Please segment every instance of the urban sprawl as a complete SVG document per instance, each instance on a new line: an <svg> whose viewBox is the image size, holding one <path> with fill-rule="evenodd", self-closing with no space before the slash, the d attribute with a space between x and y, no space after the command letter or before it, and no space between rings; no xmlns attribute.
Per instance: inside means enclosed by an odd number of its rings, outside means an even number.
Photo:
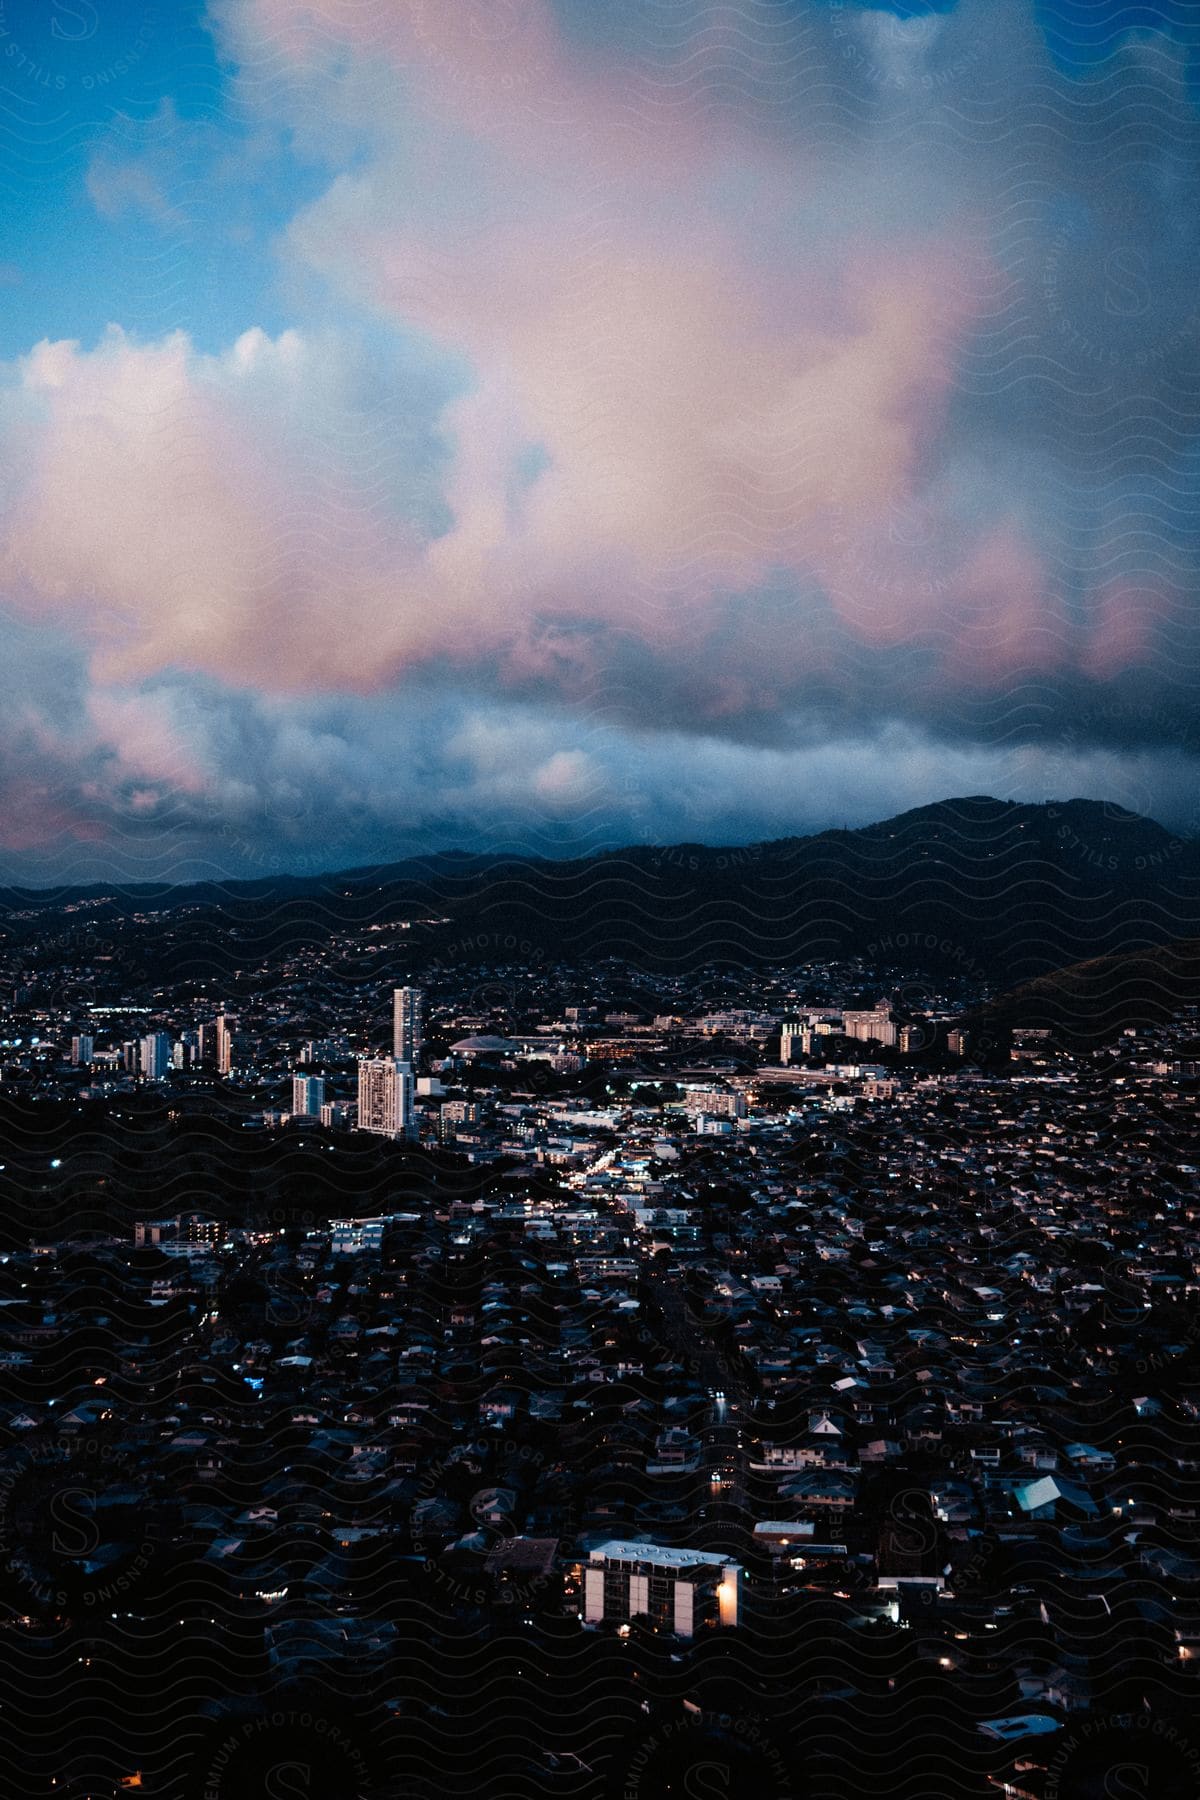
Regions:
<svg viewBox="0 0 1200 1800"><path fill-rule="evenodd" d="M236 1793L244 1720L322 1716L354 1794L399 1767L411 1794L457 1791L455 1735L469 1741L490 1666L502 1672L506 1720L567 1669L575 1692L608 1695L598 1718L562 1707L522 1743L503 1739L496 1793L639 1793L693 1730L764 1793L887 1791L888 1721L915 1696L953 1771L923 1790L1052 1799L1136 1764L1160 1783L1126 1792L1200 1792L1200 1480L1200 1018L1194 1011L1084 1050L1034 1028L980 1046L982 984L971 972L918 978L879 959L767 971L647 975L616 963L545 965L500 951L493 960L378 981L339 979L314 950L271 975L96 998L77 968L12 976L0 1050L9 1183L49 1217L0 1255L2 1638L45 1670L124 1656L185 1571L184 1639L197 1620L239 1680L204 1675L196 1777L154 1776L159 1741L135 1722L113 1726L114 1764L85 1790ZM121 1170L139 1142L200 1141L220 1132L212 1194L192 1162L156 1196ZM28 1793L77 1792L60 1752L42 1767L34 1726ZM462 1668L472 1669L472 1700L452 1699Z"/></svg>

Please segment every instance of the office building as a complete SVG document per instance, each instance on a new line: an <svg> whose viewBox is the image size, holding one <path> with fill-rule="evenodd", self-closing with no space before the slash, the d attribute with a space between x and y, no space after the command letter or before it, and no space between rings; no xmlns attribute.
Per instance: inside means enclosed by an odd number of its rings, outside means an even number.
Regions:
<svg viewBox="0 0 1200 1800"><path fill-rule="evenodd" d="M72 1038L71 1049L71 1062L77 1066L89 1065L92 1061L94 1046L94 1037L90 1034L82 1033Z"/></svg>
<svg viewBox="0 0 1200 1800"><path fill-rule="evenodd" d="M177 1216L136 1222L134 1229L134 1244L138 1248L154 1247L169 1255L179 1257L203 1257L209 1255L221 1241L224 1229L219 1222L199 1213L186 1213Z"/></svg>
<svg viewBox="0 0 1200 1800"><path fill-rule="evenodd" d="M843 1016L843 1034L850 1039L863 1042L875 1042L894 1047L897 1039L897 1027L891 1016L891 1008L888 1001L881 999L873 1010L847 1010Z"/></svg>
<svg viewBox="0 0 1200 1800"><path fill-rule="evenodd" d="M419 1054L423 1039L423 1011L424 995L421 989L410 987L394 989L393 1004L393 1054L397 1060L414 1066Z"/></svg>
<svg viewBox="0 0 1200 1800"><path fill-rule="evenodd" d="M227 1075L233 1070L235 1055L235 1037L237 1020L223 1011L216 1020L216 1064L219 1075Z"/></svg>
<svg viewBox="0 0 1200 1800"><path fill-rule="evenodd" d="M444 1140L452 1140L461 1128L472 1128L478 1125L482 1117L482 1109L478 1104L462 1100L453 1100L442 1103L439 1115L439 1135Z"/></svg>
<svg viewBox="0 0 1200 1800"><path fill-rule="evenodd" d="M365 1252L376 1254L381 1250L388 1223L387 1217L373 1217L364 1219L331 1220L331 1253L336 1256L343 1255L358 1255Z"/></svg>
<svg viewBox="0 0 1200 1800"><path fill-rule="evenodd" d="M413 1127L413 1079L410 1067L400 1059L383 1057L360 1060L358 1074L358 1130L399 1139L411 1135Z"/></svg>
<svg viewBox="0 0 1200 1800"><path fill-rule="evenodd" d="M164 1079L171 1068L172 1040L168 1033L162 1031L147 1034L141 1039L139 1060L141 1074L144 1080L157 1081Z"/></svg>
<svg viewBox="0 0 1200 1800"><path fill-rule="evenodd" d="M739 1090L730 1090L714 1087L688 1088L684 1094L683 1109L690 1114L730 1118L743 1118L747 1116L747 1102L745 1094Z"/></svg>
<svg viewBox="0 0 1200 1800"><path fill-rule="evenodd" d="M292 1081L292 1116L319 1119L325 1100L325 1082L323 1078L294 1073Z"/></svg>
<svg viewBox="0 0 1200 1800"><path fill-rule="evenodd" d="M656 1628L691 1638L698 1628L738 1625L740 1565L726 1560L723 1555L613 1539L592 1550L584 1570L584 1622L614 1621L626 1623L637 1617L646 1617Z"/></svg>

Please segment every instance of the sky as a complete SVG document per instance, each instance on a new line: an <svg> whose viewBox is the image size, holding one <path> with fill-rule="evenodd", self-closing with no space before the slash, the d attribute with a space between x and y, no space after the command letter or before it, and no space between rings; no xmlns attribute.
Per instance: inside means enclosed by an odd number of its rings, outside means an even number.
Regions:
<svg viewBox="0 0 1200 1800"><path fill-rule="evenodd" d="M950 795L1110 799L1188 833L1200 828L1200 510L1200 9L1193 0L894 0L211 0L0 0L0 644L0 877L31 881L178 879L350 866L447 846L558 855L636 842L742 842L873 820Z"/></svg>

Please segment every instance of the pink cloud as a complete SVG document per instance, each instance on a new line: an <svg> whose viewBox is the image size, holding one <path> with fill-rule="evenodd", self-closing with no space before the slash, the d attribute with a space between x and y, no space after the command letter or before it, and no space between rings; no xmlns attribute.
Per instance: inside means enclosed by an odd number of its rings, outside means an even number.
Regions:
<svg viewBox="0 0 1200 1800"><path fill-rule="evenodd" d="M838 162L754 127L753 114L713 113L703 73L748 29L764 29L771 9L707 7L700 37L654 75L567 53L545 0L411 0L379 6L356 0L228 0L218 9L250 99L317 131L320 106L371 146L287 230L285 254L351 300L464 360L473 381L436 421L451 454L443 479L451 526L432 538L391 506L368 446L380 421L364 418L351 350L333 334L247 330L222 357L201 356L182 334L141 345L115 330L92 352L70 343L40 344L25 361L9 428L28 447L9 502L8 569L19 604L87 635L100 681L124 685L173 666L273 692L374 689L421 665L493 662L503 683L549 683L576 695L603 676L603 651L570 640L570 627L594 623L670 658L701 644L728 621L730 598L785 576L832 609L820 645L805 613L710 682L713 716L746 710L850 648L925 643L958 682L1002 682L1017 667L1059 667L1074 647L1048 612L1042 561L1015 516L937 503L927 532L906 529L925 506L964 348L988 313L992 280L969 190L922 228L887 213L893 175L879 147ZM518 478L532 451L540 471Z"/></svg>
<svg viewBox="0 0 1200 1800"><path fill-rule="evenodd" d="M1074 653L1073 633L1064 617L1055 611L1047 587L1046 571L1017 523L1005 519L980 538L959 571L948 621L954 631L945 655L945 666L959 680L967 685L1002 686L1014 676L1070 666Z"/></svg>
<svg viewBox="0 0 1200 1800"><path fill-rule="evenodd" d="M1164 627L1185 615L1180 594L1158 577L1140 581L1114 580L1104 585L1093 597L1090 613L1090 626L1081 661L1086 672L1095 679L1107 680L1128 669L1152 661L1161 642Z"/></svg>
<svg viewBox="0 0 1200 1800"><path fill-rule="evenodd" d="M275 690L355 684L373 676L378 659L404 654L403 616L396 618L393 597L419 547L409 528L370 503L353 466L308 434L325 425L313 367L322 350L291 332L272 342L260 332L246 332L223 358L199 357L182 333L144 346L115 330L90 354L72 343L40 344L22 365L22 391L7 430L27 447L9 499L5 567L14 599L36 618L57 618L81 631L94 647L96 673L104 681L127 682L173 665Z"/></svg>

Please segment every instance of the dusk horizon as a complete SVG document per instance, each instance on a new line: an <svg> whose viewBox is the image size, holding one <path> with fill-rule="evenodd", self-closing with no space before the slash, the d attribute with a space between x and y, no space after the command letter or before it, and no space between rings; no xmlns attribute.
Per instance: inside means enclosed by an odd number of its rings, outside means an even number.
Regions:
<svg viewBox="0 0 1200 1800"><path fill-rule="evenodd" d="M1081 809L1117 819L1138 820L1173 836L1176 843L1197 842L1200 832L1194 812L1174 825L1170 818L1154 818L1101 795L1064 794L1031 799L976 793L940 796L879 817L846 817L764 837L691 837L674 840L612 836L611 841L598 841L596 832L579 839L564 828L559 837L545 830L528 840L467 842L432 834L428 842L382 846L380 856L349 862L297 846L291 856L244 845L241 867L232 859L181 866L173 855L168 874L136 873L139 865L124 855L105 872L33 880L0 870L0 886L28 893L86 891L106 882L119 888L161 887L168 891L212 883L234 886L277 879L312 880L362 876L399 865L437 859L530 862L566 862L633 854L686 851L714 854L760 849L832 834L852 834L942 811L951 825L962 808L995 807L998 819L1007 811L1028 808L1065 819ZM1069 835L1065 821L1059 830Z"/></svg>

